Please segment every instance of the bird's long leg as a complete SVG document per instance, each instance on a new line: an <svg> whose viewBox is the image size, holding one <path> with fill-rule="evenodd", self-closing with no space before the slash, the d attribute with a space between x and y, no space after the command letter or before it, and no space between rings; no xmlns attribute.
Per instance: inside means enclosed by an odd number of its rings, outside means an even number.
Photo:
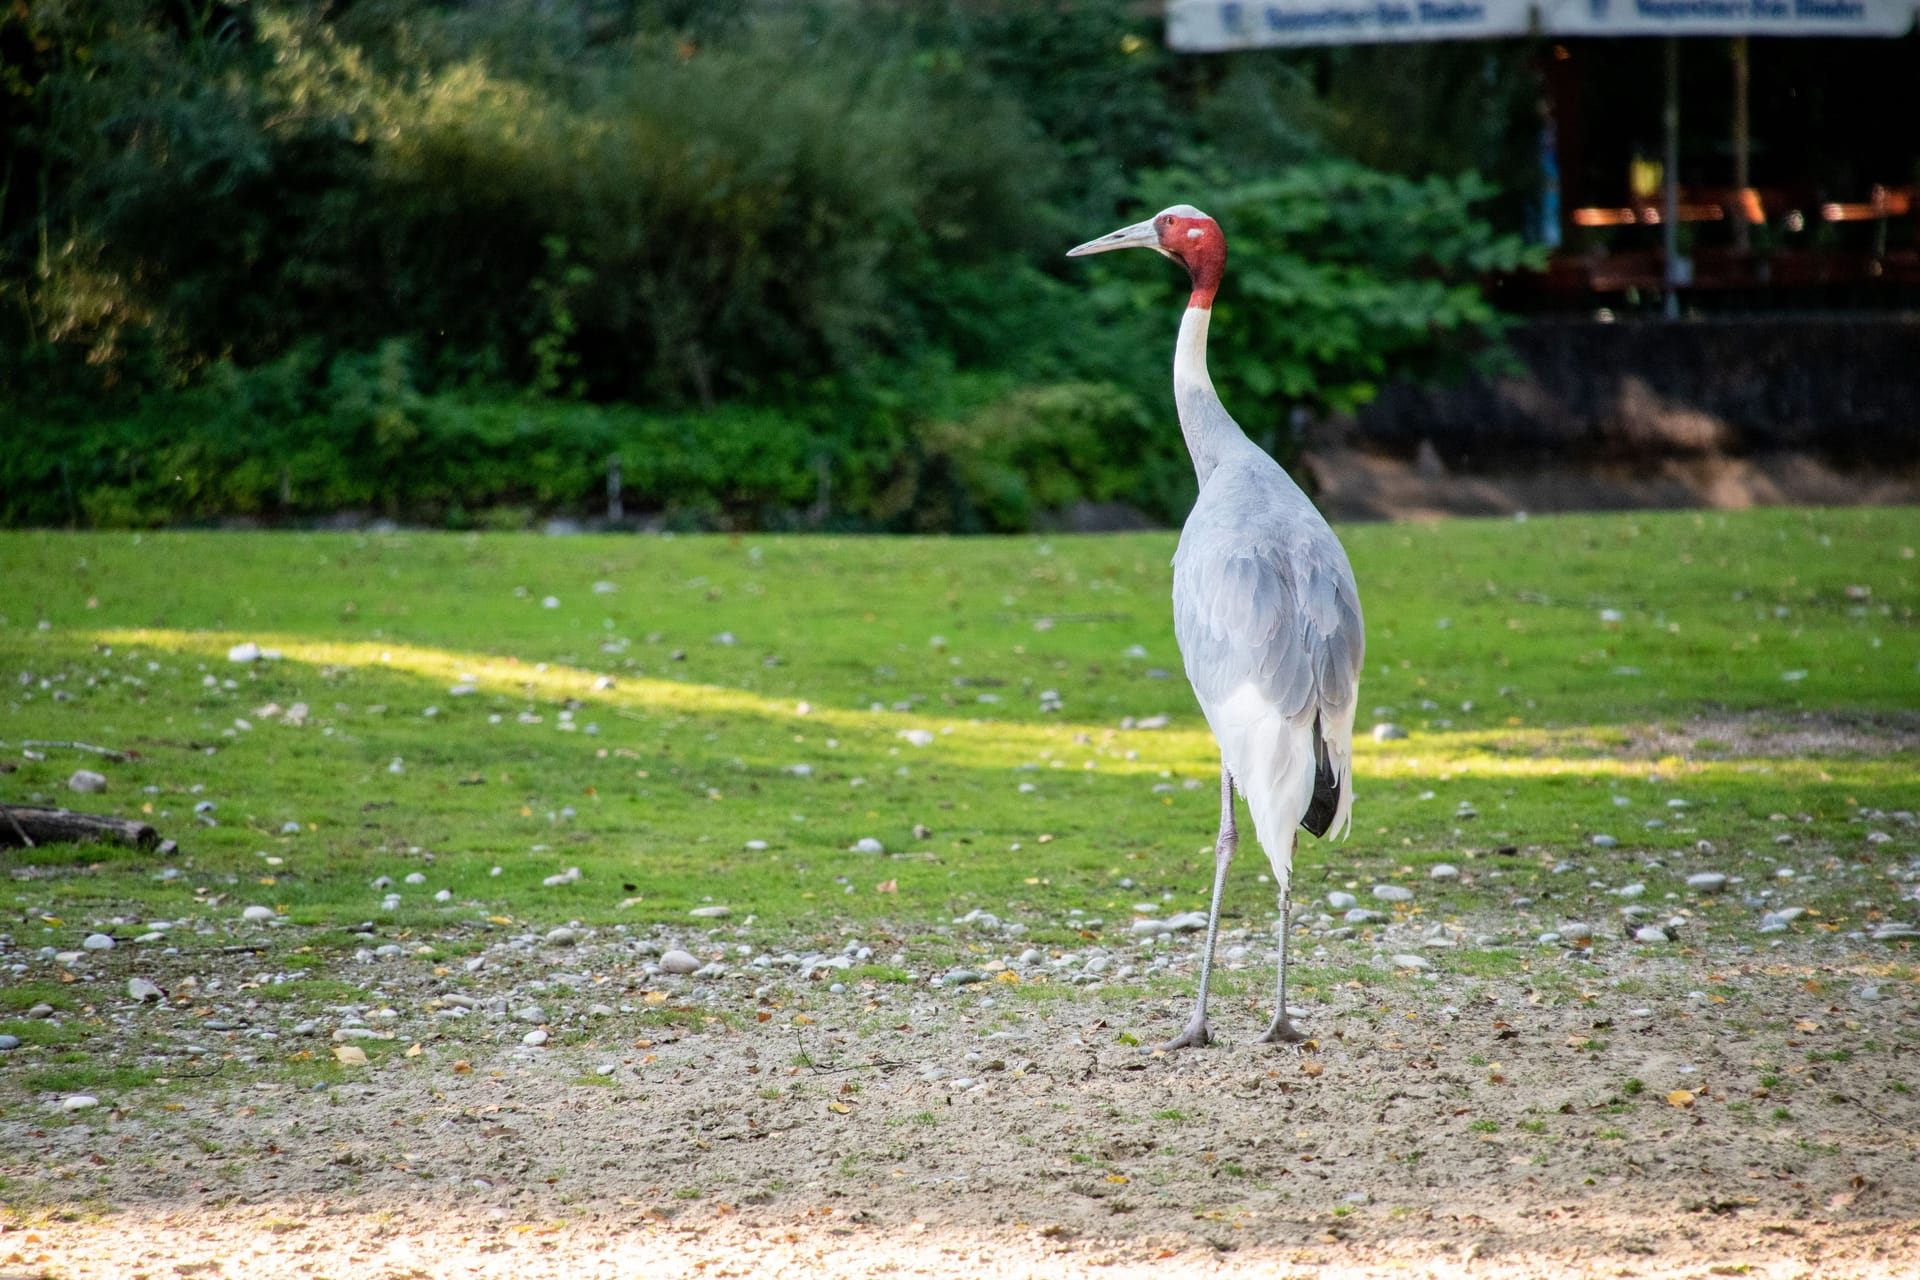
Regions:
<svg viewBox="0 0 1920 1280"><path fill-rule="evenodd" d="M1291 907L1291 865L1289 865L1288 881L1281 894L1281 922L1277 1004L1273 1020L1261 1037L1261 1041L1292 1043L1304 1040L1306 1035L1294 1027L1287 1014L1286 994ZM1297 833L1293 838L1297 846Z"/></svg>
<svg viewBox="0 0 1920 1280"><path fill-rule="evenodd" d="M1234 809L1234 784L1230 773L1223 762L1221 773L1221 817L1215 852L1216 868L1201 965L1198 996L1192 1013L1182 1032L1171 1040L1154 1048L1163 1051L1206 1045L1212 1041L1206 1012L1209 981L1215 950L1223 892L1229 867L1237 849L1237 832Z"/></svg>

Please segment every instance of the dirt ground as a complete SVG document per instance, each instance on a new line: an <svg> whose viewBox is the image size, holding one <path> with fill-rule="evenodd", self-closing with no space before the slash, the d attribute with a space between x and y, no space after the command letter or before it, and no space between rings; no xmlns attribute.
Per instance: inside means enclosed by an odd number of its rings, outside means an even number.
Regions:
<svg viewBox="0 0 1920 1280"><path fill-rule="evenodd" d="M1450 472L1430 450L1411 460L1334 445L1302 454L1301 466L1313 478L1317 503L1333 521L1434 518L1452 515L1488 516L1575 511L1696 508L1730 510L1773 505L1909 505L1920 501L1920 471L1913 468L1843 469L1815 455L1788 451L1739 457L1713 452L1637 460L1630 464L1558 464L1547 458L1528 466L1490 466L1470 471Z"/></svg>
<svg viewBox="0 0 1920 1280"><path fill-rule="evenodd" d="M388 1277L1272 1275L1913 1277L1920 1266L1920 1010L1903 950L1834 935L1790 935L1772 947L1715 943L1659 956L1604 938L1588 954L1541 946L1517 974L1477 979L1466 954L1431 949L1433 972L1329 986L1306 1020L1308 1047L1257 1045L1273 950L1240 933L1213 1021L1220 1044L1162 1057L1131 1047L1177 1030L1185 997L1122 981L1150 953L1172 972L1190 972L1197 944L1114 945L1107 975L1030 965L1025 980L938 987L794 966L822 937L756 968L726 929L646 938L593 929L567 947L533 934L497 940L459 962L367 954L337 974L374 990L375 1003L288 1010L257 999L251 956L176 958L167 1005L103 1001L105 1027L180 1041L170 1071L225 1070L159 1105L132 1097L73 1115L2 1080L0 1277ZM328 1088L274 1069L296 1043L325 1058L350 1024L379 1036L374 1062ZM1407 944L1392 937L1320 942L1300 941L1301 974ZM659 973L658 949L672 942L730 961L724 977ZM127 983L110 952L91 979L106 991ZM529 999L553 1039L528 1047ZM178 998L188 969L200 993Z"/></svg>

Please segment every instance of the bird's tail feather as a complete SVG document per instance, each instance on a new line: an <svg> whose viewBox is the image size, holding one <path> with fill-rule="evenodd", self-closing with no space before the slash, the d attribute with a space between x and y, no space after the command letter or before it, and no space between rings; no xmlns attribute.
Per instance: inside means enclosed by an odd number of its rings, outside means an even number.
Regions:
<svg viewBox="0 0 1920 1280"><path fill-rule="evenodd" d="M1313 746L1315 773L1312 801L1300 822L1301 826L1317 837L1341 837L1350 831L1353 794L1351 759L1351 728L1355 707L1349 706L1332 726L1327 725L1324 713L1316 713L1313 725Z"/></svg>

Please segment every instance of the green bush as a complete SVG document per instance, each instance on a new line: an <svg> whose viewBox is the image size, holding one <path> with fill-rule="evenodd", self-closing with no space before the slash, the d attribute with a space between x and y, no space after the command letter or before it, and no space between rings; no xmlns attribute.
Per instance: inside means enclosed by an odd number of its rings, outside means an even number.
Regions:
<svg viewBox="0 0 1920 1280"><path fill-rule="evenodd" d="M1235 184L1178 171L1154 174L1144 184L1140 208L1149 211L1177 202L1195 203L1221 223L1229 243L1229 262L1209 339L1209 368L1225 402L1256 439L1289 421L1291 409L1346 412L1365 404L1390 380L1426 381L1451 377L1499 356L1506 319L1489 300L1480 285L1491 274L1544 265L1543 254L1515 235L1498 232L1479 210L1496 192L1475 174L1414 180L1339 161L1318 161L1287 168L1268 180ZM1102 261L1103 301L1114 312L1165 311L1167 292L1110 259Z"/></svg>

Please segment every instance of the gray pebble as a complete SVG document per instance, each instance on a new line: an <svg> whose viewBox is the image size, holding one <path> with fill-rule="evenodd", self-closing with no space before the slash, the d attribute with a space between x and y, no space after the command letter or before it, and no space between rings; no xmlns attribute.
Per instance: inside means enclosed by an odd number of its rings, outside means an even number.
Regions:
<svg viewBox="0 0 1920 1280"><path fill-rule="evenodd" d="M95 933L87 936L82 944L85 949L92 951L104 951L113 949L115 945L114 938L105 934Z"/></svg>
<svg viewBox="0 0 1920 1280"><path fill-rule="evenodd" d="M29 1008L26 1015L29 1019L43 1019L50 1018L56 1010L49 1004L43 1002L36 1004Z"/></svg>
<svg viewBox="0 0 1920 1280"><path fill-rule="evenodd" d="M1920 928L1900 923L1888 923L1875 928L1869 936L1872 941L1891 941L1920 939Z"/></svg>
<svg viewBox="0 0 1920 1280"><path fill-rule="evenodd" d="M73 791L83 793L103 792L107 786L107 777L97 772L83 769L73 772L68 781L68 786Z"/></svg>
<svg viewBox="0 0 1920 1280"><path fill-rule="evenodd" d="M1326 897L1327 903L1331 909L1343 911L1351 909L1358 906L1358 899L1349 892L1336 890L1328 893Z"/></svg>
<svg viewBox="0 0 1920 1280"><path fill-rule="evenodd" d="M1708 893L1717 892L1726 887L1729 878L1726 874L1718 872L1701 872L1687 876L1685 883L1688 888L1699 892Z"/></svg>
<svg viewBox="0 0 1920 1280"><path fill-rule="evenodd" d="M1642 943L1657 943L1670 941L1669 935L1664 928L1652 925L1639 927L1634 934L1634 941Z"/></svg>
<svg viewBox="0 0 1920 1280"><path fill-rule="evenodd" d="M565 926L560 926L549 931L545 936L545 940L548 944L558 946L572 946L578 941L578 936L572 928Z"/></svg>
<svg viewBox="0 0 1920 1280"><path fill-rule="evenodd" d="M62 1110L71 1113L91 1109L98 1106L98 1099L89 1095L77 1095L66 1098L62 1103Z"/></svg>
<svg viewBox="0 0 1920 1280"><path fill-rule="evenodd" d="M1410 954L1394 954L1391 958L1392 962L1396 967L1420 971L1425 971L1433 969L1432 963L1422 956Z"/></svg>
<svg viewBox="0 0 1920 1280"><path fill-rule="evenodd" d="M9 1034L0 1034L0 1051L10 1051L18 1048L21 1043L19 1037Z"/></svg>
<svg viewBox="0 0 1920 1280"><path fill-rule="evenodd" d="M1405 902L1410 901L1414 898L1413 891L1403 886L1385 884L1373 886L1372 896L1377 900L1389 902Z"/></svg>
<svg viewBox="0 0 1920 1280"><path fill-rule="evenodd" d="M1407 731L1399 726L1388 722L1384 722L1375 725L1372 730L1372 736L1376 742L1382 742L1407 739L1408 735Z"/></svg>
<svg viewBox="0 0 1920 1280"><path fill-rule="evenodd" d="M690 975L702 968L702 962L687 950L675 948L667 951L660 959L660 967L667 973L679 975Z"/></svg>
<svg viewBox="0 0 1920 1280"><path fill-rule="evenodd" d="M601 1018L613 1016L615 1011L611 1006L601 1003L590 1005L586 1012L587 1017Z"/></svg>
<svg viewBox="0 0 1920 1280"><path fill-rule="evenodd" d="M536 1029L526 1033L522 1038L522 1044L531 1047L538 1047L544 1045L549 1040L549 1033L542 1029Z"/></svg>
<svg viewBox="0 0 1920 1280"><path fill-rule="evenodd" d="M1357 925L1387 922L1391 918L1384 913L1363 908L1356 908L1346 912L1344 918L1349 925Z"/></svg>
<svg viewBox="0 0 1920 1280"><path fill-rule="evenodd" d="M944 977L944 983L948 986L963 986L981 983L987 980L984 974L969 969L957 968L947 973Z"/></svg>
<svg viewBox="0 0 1920 1280"><path fill-rule="evenodd" d="M1593 834L1588 840L1592 845L1602 848L1617 847L1618 841L1613 835L1603 834Z"/></svg>
<svg viewBox="0 0 1920 1280"><path fill-rule="evenodd" d="M1459 869L1449 864L1436 864L1429 870L1429 877L1434 880L1457 880L1460 876Z"/></svg>

